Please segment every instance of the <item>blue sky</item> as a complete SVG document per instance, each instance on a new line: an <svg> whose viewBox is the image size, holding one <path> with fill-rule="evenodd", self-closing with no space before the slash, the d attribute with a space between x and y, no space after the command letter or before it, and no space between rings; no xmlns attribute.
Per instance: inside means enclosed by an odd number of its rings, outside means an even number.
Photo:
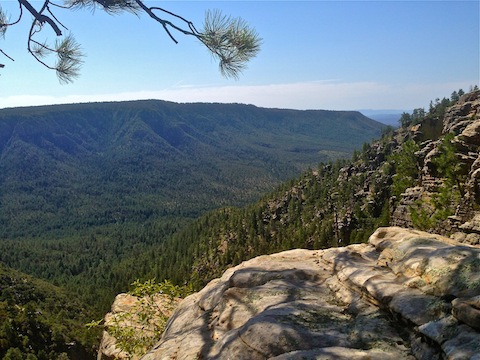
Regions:
<svg viewBox="0 0 480 360"><path fill-rule="evenodd" d="M194 38L177 35L178 44L174 44L163 31L160 25L146 16L137 17L129 14L111 16L99 11L56 11L59 20L69 28L86 53L81 76L73 84L61 85L53 72L42 67L26 52L26 38L29 25L29 17L8 30L4 39L0 40L0 48L16 60L0 59L7 66L0 70L0 108L7 107L59 103L128 100L152 98L182 102L234 102L281 108L346 110L355 109L397 109L408 110L419 107L428 107L430 100L450 96L452 91L479 84L480 12L478 1L194 1L145 1L150 5L157 5L179 14L201 26L206 9L218 9L226 14L243 17L263 38L262 50L237 80L223 78L207 50ZM16 0L1 0L0 5L15 18L18 6ZM54 34L45 29L48 39L54 40ZM43 2L31 1L37 7Z"/></svg>

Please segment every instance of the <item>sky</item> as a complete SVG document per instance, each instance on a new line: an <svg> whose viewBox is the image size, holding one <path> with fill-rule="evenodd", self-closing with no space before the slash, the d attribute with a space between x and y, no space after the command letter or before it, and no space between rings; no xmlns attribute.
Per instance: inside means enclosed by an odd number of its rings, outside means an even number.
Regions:
<svg viewBox="0 0 480 360"><path fill-rule="evenodd" d="M80 43L85 55L80 77L70 84L61 84L53 71L42 67L27 51L27 37L32 18L27 13L20 23L9 28L0 43L0 49L13 59L0 55L0 62L6 66L0 70L0 108L63 103L157 99L179 102L204 102L243 103L273 108L344 110L371 109L395 109L407 111L417 108L427 108L431 100L450 96L453 91L479 85L480 57L480 4L479 0L465 1L273 1L144 1L148 6L160 6L191 21L200 29L207 9L217 9L228 15L245 19L263 39L261 51L237 80L223 78L208 51L196 38L175 34L178 44L171 41L159 24L145 15L136 16L129 13L109 15L99 9L67 10L51 8L56 17ZM18 14L18 0L0 0L0 4L13 20ZM55 42L55 35L46 25L40 38ZM41 7L42 1L30 1L37 8Z"/></svg>

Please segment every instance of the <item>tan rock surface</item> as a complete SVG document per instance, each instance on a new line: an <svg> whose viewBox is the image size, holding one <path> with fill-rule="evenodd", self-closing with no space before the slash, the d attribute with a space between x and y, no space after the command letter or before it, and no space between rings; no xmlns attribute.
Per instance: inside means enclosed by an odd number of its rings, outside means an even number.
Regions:
<svg viewBox="0 0 480 360"><path fill-rule="evenodd" d="M175 359L351 359L473 359L480 354L480 332L452 314L452 300L460 296L471 299L480 294L480 282L475 274L480 273L480 248L456 244L450 239L421 232L392 227L379 229L370 239L370 243L317 251L293 250L252 259L226 271L221 278L213 281L201 291L184 299L173 314L159 343L142 360Z"/></svg>

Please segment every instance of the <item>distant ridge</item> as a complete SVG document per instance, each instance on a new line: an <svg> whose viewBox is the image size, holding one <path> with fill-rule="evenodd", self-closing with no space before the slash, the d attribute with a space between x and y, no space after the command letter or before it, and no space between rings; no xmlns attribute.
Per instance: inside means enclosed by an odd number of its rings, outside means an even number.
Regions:
<svg viewBox="0 0 480 360"><path fill-rule="evenodd" d="M39 234L47 230L76 226L81 222L85 226L128 221L136 221L160 214L189 214L195 216L208 209L229 204L240 204L253 199L279 182L297 175L300 171L319 162L349 156L353 150L380 134L382 125L356 112L346 111L303 111L259 108L251 105L231 104L182 104L153 100L79 104L0 109L0 213L1 237L32 233ZM13 201L20 197L23 202Z"/></svg>
<svg viewBox="0 0 480 360"><path fill-rule="evenodd" d="M322 161L351 157L353 150L379 136L384 126L356 112L279 110L236 104L180 104L161 101L122 102L47 106L0 110L0 261L13 268L67 287L102 313L108 308L115 294L126 290L131 282L150 271L150 265L136 263L140 257L149 254L149 259L165 254L174 262L180 256L182 248L158 250L171 236L199 216L219 207L238 206L253 202L282 182L297 177L305 168L314 167Z"/></svg>

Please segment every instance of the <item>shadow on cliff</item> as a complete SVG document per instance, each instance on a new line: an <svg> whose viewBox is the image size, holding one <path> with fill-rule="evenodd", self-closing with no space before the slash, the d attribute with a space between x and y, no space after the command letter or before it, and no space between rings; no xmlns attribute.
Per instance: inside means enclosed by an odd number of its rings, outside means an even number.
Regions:
<svg viewBox="0 0 480 360"><path fill-rule="evenodd" d="M394 338L396 344L410 348L409 332L416 326L441 317L450 310L448 304L453 298L480 293L480 249L442 243L432 247L432 239L419 237L404 246L389 247L382 255L375 249L356 247L325 253L317 268L296 268L291 264L278 262L260 267L241 268L220 280L214 280L176 312L170 321L164 338L171 338L183 334L188 344L193 344L198 357L202 359L225 359L229 358L262 359L295 351L306 351L337 346L358 349L371 349L375 341L384 341L388 345ZM414 269L417 263L429 277L433 268L442 288L432 292L431 283L420 285L421 280L432 281L415 275L419 283L412 284L402 271ZM349 290L349 300L337 300L337 286L347 286ZM363 300L377 306L374 321L365 327L365 322L371 316L360 316L373 310ZM339 298L345 295L339 287ZM168 327L178 320L177 326ZM447 266L453 264L458 264L451 268Z"/></svg>

